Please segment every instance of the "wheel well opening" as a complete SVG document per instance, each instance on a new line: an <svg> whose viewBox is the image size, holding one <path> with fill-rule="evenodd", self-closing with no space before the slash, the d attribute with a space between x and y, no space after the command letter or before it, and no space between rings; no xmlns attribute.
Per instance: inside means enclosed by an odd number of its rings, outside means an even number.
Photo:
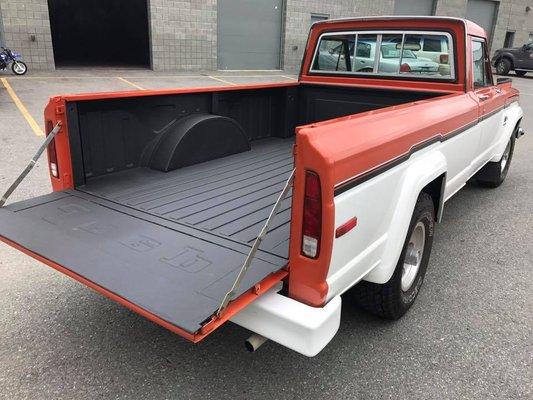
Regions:
<svg viewBox="0 0 533 400"><path fill-rule="evenodd" d="M431 182L426 185L421 191L430 195L433 201L435 213L435 220L440 222L442 211L442 204L444 195L445 181L446 174L444 173L438 177Z"/></svg>

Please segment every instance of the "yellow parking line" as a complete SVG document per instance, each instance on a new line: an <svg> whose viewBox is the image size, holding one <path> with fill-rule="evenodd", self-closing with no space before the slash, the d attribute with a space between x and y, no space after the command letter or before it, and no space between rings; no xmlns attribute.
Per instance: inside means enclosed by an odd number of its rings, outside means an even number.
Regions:
<svg viewBox="0 0 533 400"><path fill-rule="evenodd" d="M208 76L208 78L221 82L225 84L234 86L238 84L234 83L212 76Z"/></svg>
<svg viewBox="0 0 533 400"><path fill-rule="evenodd" d="M140 90L146 90L146 89L132 82L128 81L128 80L121 77L118 77L116 78L136 88Z"/></svg>
<svg viewBox="0 0 533 400"><path fill-rule="evenodd" d="M1 80L8 93L17 107L28 123L32 129L34 133L38 136L44 136L44 132L35 120L30 114L27 109L8 82L6 78L1 78Z"/></svg>

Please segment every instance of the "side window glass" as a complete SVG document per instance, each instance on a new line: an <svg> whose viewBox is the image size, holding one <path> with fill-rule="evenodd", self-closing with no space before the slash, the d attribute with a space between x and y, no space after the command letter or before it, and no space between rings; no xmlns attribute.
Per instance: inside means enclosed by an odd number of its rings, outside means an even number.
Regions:
<svg viewBox="0 0 533 400"><path fill-rule="evenodd" d="M313 65L313 70L330 71L351 71L351 57L350 52L353 52L354 39L354 35L340 35L338 36L327 36L321 39L318 49L317 56Z"/></svg>
<svg viewBox="0 0 533 400"><path fill-rule="evenodd" d="M472 40L472 57L473 63L472 67L473 73L473 82L474 88L484 87L489 85L488 72L486 69L486 61L485 50L482 42L478 40Z"/></svg>
<svg viewBox="0 0 533 400"><path fill-rule="evenodd" d="M352 71L360 73L372 73L374 68L377 39L377 34L359 34L357 37L357 41L355 53L355 57L353 59L353 66Z"/></svg>

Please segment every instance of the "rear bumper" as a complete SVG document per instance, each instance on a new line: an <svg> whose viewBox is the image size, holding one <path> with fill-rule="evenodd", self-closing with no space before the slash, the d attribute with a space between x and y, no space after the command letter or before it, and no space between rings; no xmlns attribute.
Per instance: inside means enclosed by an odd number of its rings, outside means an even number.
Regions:
<svg viewBox="0 0 533 400"><path fill-rule="evenodd" d="M279 294L279 286L262 296L230 319L233 322L293 350L309 357L317 355L331 340L338 330L340 324L341 306L341 299L339 295L331 299L323 308L315 308Z"/></svg>

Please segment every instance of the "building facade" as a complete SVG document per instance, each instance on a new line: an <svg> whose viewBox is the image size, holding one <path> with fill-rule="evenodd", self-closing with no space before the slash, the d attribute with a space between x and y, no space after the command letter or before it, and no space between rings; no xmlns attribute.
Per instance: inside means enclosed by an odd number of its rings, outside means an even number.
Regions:
<svg viewBox="0 0 533 400"><path fill-rule="evenodd" d="M85 0L69 0L69 8L67 13L63 0L0 0L0 43L21 52L32 70L51 70L64 65L138 66L161 71L267 69L283 69L293 72L299 68L309 29L313 22L324 19L369 15L432 15L462 17L475 21L487 30L492 49L508 46L518 46L533 40L533 0L271 0L91 0L90 5Z"/></svg>

